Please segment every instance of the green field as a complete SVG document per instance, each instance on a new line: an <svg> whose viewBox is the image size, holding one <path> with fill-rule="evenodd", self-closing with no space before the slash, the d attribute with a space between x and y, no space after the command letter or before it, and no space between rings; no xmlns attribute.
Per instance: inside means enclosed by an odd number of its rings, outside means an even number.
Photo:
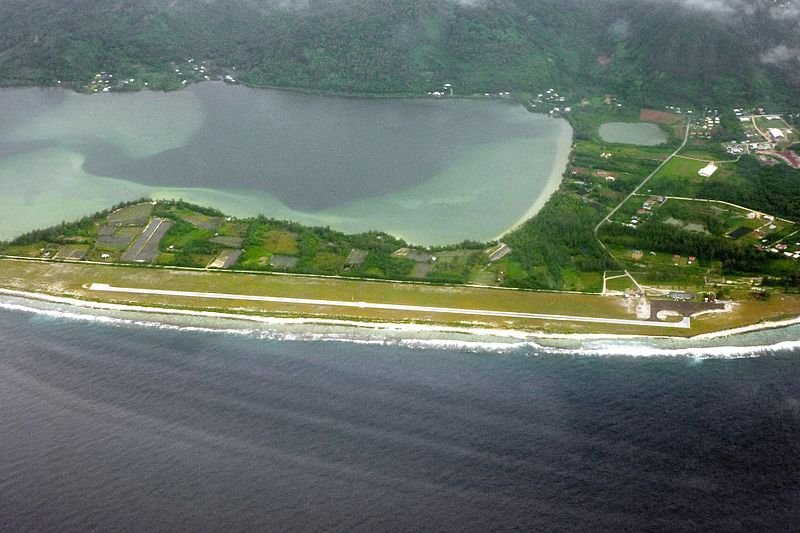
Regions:
<svg viewBox="0 0 800 533"><path fill-rule="evenodd" d="M469 287L447 287L417 284L289 276L123 266L0 259L0 287L103 302L156 307L219 311L230 313L283 316L302 316L356 320L431 323L531 330L555 333L663 334L688 335L739 326L800 313L800 300L787 295L764 302L743 301L732 313L694 321L691 330L654 330L648 327L560 322L494 317L459 316L458 312L442 315L419 312L333 307L322 307L254 301L221 300L137 294L106 294L87 290L90 283L107 283L116 286L333 300L495 310L599 317L634 318L622 298L577 294L507 290Z"/></svg>
<svg viewBox="0 0 800 533"><path fill-rule="evenodd" d="M606 285L606 289L610 291L618 291L623 292L627 289L634 289L637 287L635 285L628 276L624 276L607 280Z"/></svg>
<svg viewBox="0 0 800 533"><path fill-rule="evenodd" d="M450 318L418 312L344 308L324 308L262 302L191 299L146 295L105 295L87 290L88 283L106 283L117 286L303 298L444 307L467 308L600 317L635 318L621 304L619 299L589 295L536 292L468 287L445 287L432 285L241 273L177 270L137 267L8 260L0 259L0 287L41 292L84 299L161 307L223 310L227 312L356 319L469 324L480 323L490 327L536 329L551 331L606 331L606 326L594 324L549 323L529 319L460 317L455 313ZM608 326L615 331L624 330L632 333L643 328Z"/></svg>
<svg viewBox="0 0 800 533"><path fill-rule="evenodd" d="M707 165L705 162L676 157L671 160L665 165L659 171L648 183L648 188L654 194L658 194L666 196L681 196L692 197L699 184L703 178L698 175L698 171Z"/></svg>
<svg viewBox="0 0 800 533"><path fill-rule="evenodd" d="M773 128L784 129L789 127L787 123L783 119L779 119L762 117L756 117L755 120L758 127L763 130L766 128Z"/></svg>
<svg viewBox="0 0 800 533"><path fill-rule="evenodd" d="M289 231L278 229L272 229L267 232L264 241L264 248L274 254L295 256L299 253L299 249L297 241L297 235Z"/></svg>
<svg viewBox="0 0 800 533"><path fill-rule="evenodd" d="M154 205L148 201L147 203L139 203L121 208L113 212L108 215L108 223L114 225L144 225L152 214Z"/></svg>

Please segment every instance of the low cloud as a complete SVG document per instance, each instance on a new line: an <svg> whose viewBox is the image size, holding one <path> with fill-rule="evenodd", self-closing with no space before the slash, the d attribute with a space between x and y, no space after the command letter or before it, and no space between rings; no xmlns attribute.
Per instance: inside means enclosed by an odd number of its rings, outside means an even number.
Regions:
<svg viewBox="0 0 800 533"><path fill-rule="evenodd" d="M614 39L619 41L624 40L630 37L631 35L630 23L626 20L620 19L610 25L608 30Z"/></svg>
<svg viewBox="0 0 800 533"><path fill-rule="evenodd" d="M686 9L720 17L742 16L743 15L749 16L755 14L759 0L640 0L642 1L664 5L672 4Z"/></svg>
<svg viewBox="0 0 800 533"><path fill-rule="evenodd" d="M800 49L791 47L782 44L774 47L761 54L760 58L763 63L777 65L781 65L793 61L800 61Z"/></svg>
<svg viewBox="0 0 800 533"><path fill-rule="evenodd" d="M755 10L752 3L746 2L742 0L681 0L681 3L687 8L696 10L709 12L721 15L732 15L737 13L751 15Z"/></svg>
<svg viewBox="0 0 800 533"><path fill-rule="evenodd" d="M770 8L770 16L774 19L780 21L784 21L788 20L792 21L800 21L800 4L795 4L788 2L783 5L774 6Z"/></svg>

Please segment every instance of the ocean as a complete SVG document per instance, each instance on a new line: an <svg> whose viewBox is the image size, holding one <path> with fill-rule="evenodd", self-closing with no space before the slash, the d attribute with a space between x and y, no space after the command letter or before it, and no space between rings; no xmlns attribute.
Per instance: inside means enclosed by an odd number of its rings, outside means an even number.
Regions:
<svg viewBox="0 0 800 533"><path fill-rule="evenodd" d="M161 530L374 531L617 530L793 530L800 519L800 359L797 328L762 332L731 339L688 343L666 339L516 341L429 333L356 332L303 325L260 325L95 312L5 297L0 300L0 531Z"/></svg>

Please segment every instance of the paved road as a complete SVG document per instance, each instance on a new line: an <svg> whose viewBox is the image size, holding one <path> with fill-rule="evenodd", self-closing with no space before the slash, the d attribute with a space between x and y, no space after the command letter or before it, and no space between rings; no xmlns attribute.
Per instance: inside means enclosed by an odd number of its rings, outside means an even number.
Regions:
<svg viewBox="0 0 800 533"><path fill-rule="evenodd" d="M171 221L167 219L154 218L134 243L122 256L122 261L137 262L152 262L159 253L158 246L159 243L171 226Z"/></svg>
<svg viewBox="0 0 800 533"><path fill-rule="evenodd" d="M733 207L745 211L756 212L760 217L771 216L776 220L779 220L793 225L796 223L791 220L779 217L740 205L725 201L719 200L700 198L673 196L664 196L665 200L675 200L710 203L717 203Z"/></svg>
<svg viewBox="0 0 800 533"><path fill-rule="evenodd" d="M674 157L684 148L688 141L690 129L690 124L688 120L687 121L684 139L681 145L668 157L652 172L627 196L610 212L595 226L594 231L595 237L597 237L598 230L605 222L609 221L611 216L612 216L631 198L658 172ZM603 242L598 237L598 242L600 242L601 246L608 251Z"/></svg>
<svg viewBox="0 0 800 533"><path fill-rule="evenodd" d="M89 288L93 291L198 298L254 301L321 306L359 308L446 314L475 315L475 316L517 318L572 322L580 322L670 328L682 328L686 329L690 327L690 317L685 317L679 322L661 322L637 320L529 313L489 310L377 303L263 296L252 295L154 289L123 287L118 287L100 283L92 283Z"/></svg>

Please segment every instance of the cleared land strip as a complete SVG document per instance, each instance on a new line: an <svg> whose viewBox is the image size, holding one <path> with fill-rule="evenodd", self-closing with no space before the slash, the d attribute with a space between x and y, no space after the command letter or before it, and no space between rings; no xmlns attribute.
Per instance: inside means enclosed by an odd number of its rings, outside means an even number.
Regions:
<svg viewBox="0 0 800 533"><path fill-rule="evenodd" d="M92 283L88 289L94 291L196 298L255 301L320 306L379 309L401 311L500 317L572 322L582 322L669 328L690 328L690 317L684 317L680 322L661 322L638 320L545 314L458 308L363 302L264 296L253 295L155 289L124 287L118 287L102 283Z"/></svg>
<svg viewBox="0 0 800 533"><path fill-rule="evenodd" d="M131 247L122 256L122 261L139 262L152 262L158 254L158 245L160 241L164 236L171 226L171 221L159 218L154 218L152 222L149 224Z"/></svg>

